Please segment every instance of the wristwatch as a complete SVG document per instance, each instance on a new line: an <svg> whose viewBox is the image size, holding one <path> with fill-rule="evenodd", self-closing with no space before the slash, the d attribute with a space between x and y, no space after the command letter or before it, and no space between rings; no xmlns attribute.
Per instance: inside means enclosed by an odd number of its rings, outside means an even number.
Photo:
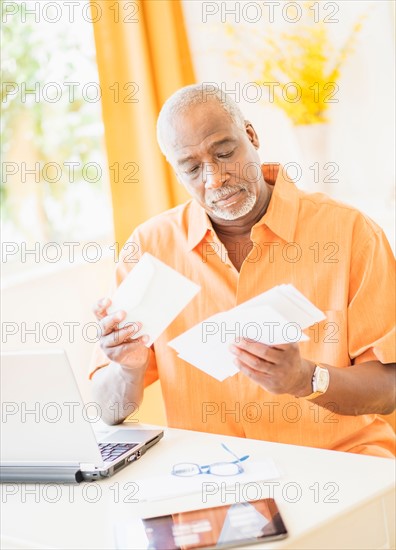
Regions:
<svg viewBox="0 0 396 550"><path fill-rule="evenodd" d="M325 368L318 365L316 365L313 375L312 382L312 388L313 392L307 396L304 397L307 399L314 399L325 393L328 389L330 378L328 369Z"/></svg>

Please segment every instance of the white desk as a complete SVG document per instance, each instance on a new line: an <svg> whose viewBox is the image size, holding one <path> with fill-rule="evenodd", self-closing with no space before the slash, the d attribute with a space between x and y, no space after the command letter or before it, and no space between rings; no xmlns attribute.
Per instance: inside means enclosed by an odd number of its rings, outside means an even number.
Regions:
<svg viewBox="0 0 396 550"><path fill-rule="evenodd" d="M55 486L4 484L2 488L2 548L114 549L113 525L116 520L142 515L149 516L223 504L225 494L209 495L205 504L200 494L149 503L127 501L133 497L133 485L126 485L136 479L168 474L173 464L182 461L207 462L211 455L218 454L219 443L225 442L239 455L247 453L256 461L271 456L283 475L277 480L280 485L273 485L274 496L289 532L289 538L250 547L273 549L287 548L300 549L372 549L395 548L395 462L391 460L329 451L179 430L167 429L164 438L140 460L121 471L110 479L89 484ZM269 486L262 485L262 497L269 496ZM235 497L230 492L226 502L235 502Z"/></svg>

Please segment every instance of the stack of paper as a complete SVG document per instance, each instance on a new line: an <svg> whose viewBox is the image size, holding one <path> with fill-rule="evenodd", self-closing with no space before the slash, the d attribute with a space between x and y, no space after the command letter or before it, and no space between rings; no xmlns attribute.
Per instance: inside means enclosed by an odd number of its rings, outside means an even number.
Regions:
<svg viewBox="0 0 396 550"><path fill-rule="evenodd" d="M220 381L239 372L237 367L232 363L235 357L229 350L229 345L241 338L248 338L269 345L274 345L309 340L301 331L324 319L325 315L298 291L293 285L285 284L275 287L270 290L227 311L212 316L172 340L169 345L176 350L181 358Z"/></svg>

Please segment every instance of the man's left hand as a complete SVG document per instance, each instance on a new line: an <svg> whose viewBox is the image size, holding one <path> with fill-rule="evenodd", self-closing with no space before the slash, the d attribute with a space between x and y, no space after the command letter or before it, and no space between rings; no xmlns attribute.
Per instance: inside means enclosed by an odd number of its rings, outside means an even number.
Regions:
<svg viewBox="0 0 396 550"><path fill-rule="evenodd" d="M301 358L298 344L294 343L272 346L248 339L242 339L230 346L230 350L235 356L235 363L242 373L254 381L270 393L279 394L290 394L297 397L302 397L312 393L312 379L315 366L313 362Z"/></svg>

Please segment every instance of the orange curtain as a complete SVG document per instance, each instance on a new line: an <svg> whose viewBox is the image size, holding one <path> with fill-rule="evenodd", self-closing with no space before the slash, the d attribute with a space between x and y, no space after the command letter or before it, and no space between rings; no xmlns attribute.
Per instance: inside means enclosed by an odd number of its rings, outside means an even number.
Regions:
<svg viewBox="0 0 396 550"><path fill-rule="evenodd" d="M118 1L95 2L91 3L99 75L102 92L102 106L111 185L116 242L122 245L136 226L150 217L186 200L188 196L173 174L172 170L163 157L156 141L156 118L163 103L176 89L195 82L180 0L138 0L134 2ZM100 17L97 9L98 3L101 8Z"/></svg>
<svg viewBox="0 0 396 550"><path fill-rule="evenodd" d="M102 107L111 186L115 235L120 248L137 225L154 215L186 200L188 196L184 189L177 181L172 170L161 153L156 141L156 119L163 102L178 88L195 82L180 0L139 0L132 2L124 0L91 2L99 75L102 92ZM142 422L158 424L166 423L160 387L158 382L145 390L144 402L134 418Z"/></svg>

